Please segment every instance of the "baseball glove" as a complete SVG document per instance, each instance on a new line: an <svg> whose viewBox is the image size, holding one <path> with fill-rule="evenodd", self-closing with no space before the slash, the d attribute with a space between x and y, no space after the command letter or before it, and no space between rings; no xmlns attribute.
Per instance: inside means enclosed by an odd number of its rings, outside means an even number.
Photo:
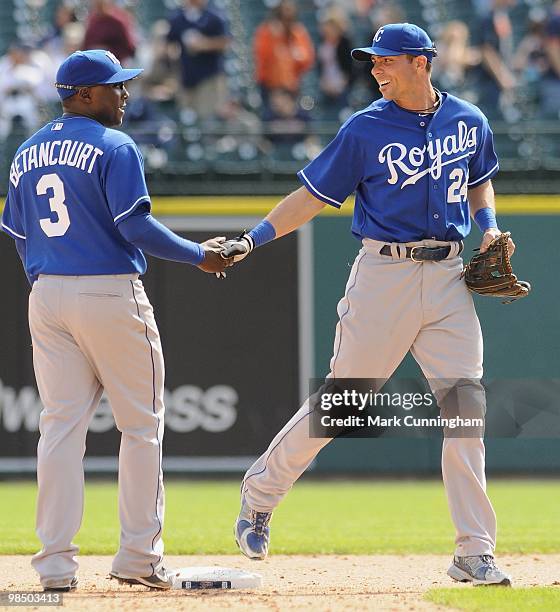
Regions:
<svg viewBox="0 0 560 612"><path fill-rule="evenodd" d="M530 283L518 280L512 269L508 249L508 240L511 232L505 232L494 239L484 253L479 253L473 256L470 262L466 264L462 274L469 290L475 293L500 298L504 298L502 303L506 304L528 295L531 289Z"/></svg>

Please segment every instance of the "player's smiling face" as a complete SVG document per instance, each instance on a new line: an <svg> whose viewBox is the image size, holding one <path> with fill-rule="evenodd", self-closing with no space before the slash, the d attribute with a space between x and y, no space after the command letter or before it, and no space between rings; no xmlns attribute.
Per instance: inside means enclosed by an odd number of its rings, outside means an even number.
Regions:
<svg viewBox="0 0 560 612"><path fill-rule="evenodd" d="M90 88L91 102L90 111L92 117L107 127L116 127L121 125L124 116L126 103L129 95L124 83L115 83L117 84L99 85Z"/></svg>
<svg viewBox="0 0 560 612"><path fill-rule="evenodd" d="M371 73L378 83L380 92L386 100L398 100L415 86L417 81L417 71L414 66L414 63L409 60L406 55L386 56L378 56L372 55L371 60L373 65Z"/></svg>

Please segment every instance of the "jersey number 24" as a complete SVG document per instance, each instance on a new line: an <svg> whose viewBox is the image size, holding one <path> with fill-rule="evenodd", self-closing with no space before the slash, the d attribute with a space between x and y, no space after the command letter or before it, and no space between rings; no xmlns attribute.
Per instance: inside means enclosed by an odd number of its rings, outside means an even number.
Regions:
<svg viewBox="0 0 560 612"><path fill-rule="evenodd" d="M464 178L464 170L461 168L454 168L449 175L449 180L452 181L447 192L447 204L458 203L467 200L468 178Z"/></svg>
<svg viewBox="0 0 560 612"><path fill-rule="evenodd" d="M67 207L65 203L65 191L63 182L56 173L50 173L42 176L38 182L36 188L37 195L46 195L50 189L52 194L49 198L50 208L52 212L56 213L58 217L57 221L53 221L49 218L40 218L40 225L44 233L49 237L56 237L63 236L67 231L70 225L70 220Z"/></svg>

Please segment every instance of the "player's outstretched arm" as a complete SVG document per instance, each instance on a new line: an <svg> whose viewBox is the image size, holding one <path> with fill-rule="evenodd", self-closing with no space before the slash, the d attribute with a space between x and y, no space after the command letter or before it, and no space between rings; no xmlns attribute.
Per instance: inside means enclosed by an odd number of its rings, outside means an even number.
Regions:
<svg viewBox="0 0 560 612"><path fill-rule="evenodd" d="M484 183L468 190L468 196L470 212L473 219L483 234L480 250L481 254L485 252L494 239L502 233L498 226L496 219L495 197L491 179ZM516 246L510 237L508 243L509 256L513 255Z"/></svg>
<svg viewBox="0 0 560 612"><path fill-rule="evenodd" d="M117 227L124 239L146 253L167 260L191 264L206 272L221 272L233 264L233 260L225 259L219 255L226 237L216 237L201 244L182 238L154 219L146 209L140 209L134 214L120 222Z"/></svg>
<svg viewBox="0 0 560 612"><path fill-rule="evenodd" d="M236 262L241 261L255 248L291 232L312 219L319 214L325 204L316 198L303 186L286 197L266 216L264 220L249 232L227 241L223 244L222 257L231 258Z"/></svg>
<svg viewBox="0 0 560 612"><path fill-rule="evenodd" d="M302 186L282 200L269 214L266 218L274 227L276 231L276 239L291 232L317 216L326 204L313 196L306 188Z"/></svg>

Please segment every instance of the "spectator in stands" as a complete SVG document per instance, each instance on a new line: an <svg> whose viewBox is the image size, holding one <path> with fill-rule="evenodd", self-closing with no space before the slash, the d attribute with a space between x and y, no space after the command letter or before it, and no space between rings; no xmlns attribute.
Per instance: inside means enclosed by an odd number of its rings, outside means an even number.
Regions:
<svg viewBox="0 0 560 612"><path fill-rule="evenodd" d="M146 160L149 166L151 165L152 154L154 150L165 151L172 147L176 141L177 127L174 121L165 115L160 108L145 95L144 96L141 88L127 103L127 112L123 121L123 128L130 134L146 156ZM162 159L161 155L155 155L153 159Z"/></svg>
<svg viewBox="0 0 560 612"><path fill-rule="evenodd" d="M405 9L397 1L391 0L381 0L373 2L367 14L367 19L363 19L358 22L356 31L354 33L356 37L361 34L371 37L379 28L388 23L402 23L407 21ZM371 80L371 73L369 77Z"/></svg>
<svg viewBox="0 0 560 612"><path fill-rule="evenodd" d="M491 12L492 8L492 0L471 0L471 9L474 10L474 19L480 19L486 17Z"/></svg>
<svg viewBox="0 0 560 612"><path fill-rule="evenodd" d="M61 2L58 6L55 12L54 21L50 26L46 34L39 43L39 47L43 49L53 60L57 67L71 52L66 54L64 50L65 48L64 33L68 25L77 23L78 19L74 8L65 2ZM83 41L83 33L79 43ZM56 66L53 71L56 72ZM62 60L58 61L61 56Z"/></svg>
<svg viewBox="0 0 560 612"><path fill-rule="evenodd" d="M355 40L366 40L371 39L374 33L383 25L389 23L402 23L407 21L406 13L397 1L377 0L373 2L367 0L355 5L354 9L358 18L354 23L353 36ZM374 99L380 98L381 94L371 76L371 66L366 62L355 62L358 66L354 65L355 75L354 91L352 92L354 97L353 104L354 108L361 108L367 105Z"/></svg>
<svg viewBox="0 0 560 612"><path fill-rule="evenodd" d="M74 7L64 1L56 8L54 19L46 34L37 46L48 56L48 61L45 66L44 78L41 86L40 96L48 102L59 106L60 99L55 90L53 93L53 84L55 80L57 68L70 54L82 48L85 32L85 26L79 21Z"/></svg>
<svg viewBox="0 0 560 612"><path fill-rule="evenodd" d="M145 66L145 72L139 81L143 89L144 95L151 100L159 102L168 102L175 101L179 92L180 70L180 52L178 47L170 47L167 40L170 28L169 22L163 18L155 21L151 27L148 39L138 50L137 54L139 61L139 65Z"/></svg>
<svg viewBox="0 0 560 612"><path fill-rule="evenodd" d="M354 0L353 7L353 11L358 17L363 18L367 17L377 3L377 0Z"/></svg>
<svg viewBox="0 0 560 612"><path fill-rule="evenodd" d="M235 96L231 96L222 107L218 108L215 117L216 121L222 123L225 127L226 131L240 135L247 136L255 136L261 134L262 128L260 119L255 113L245 108L240 98Z"/></svg>
<svg viewBox="0 0 560 612"><path fill-rule="evenodd" d="M266 139L275 145L291 146L303 141L307 136L307 127L311 117L301 108L294 93L288 90L279 89L274 89L269 92L269 104L265 111L263 118L265 123L265 131Z"/></svg>
<svg viewBox="0 0 560 612"><path fill-rule="evenodd" d="M208 6L207 0L184 0L184 7L173 13L169 19L170 27L167 39L173 45L178 45L180 49L182 80L181 104L193 109L200 118L204 119L215 115L217 109L222 107L227 97L227 84L223 66L224 53L229 45L230 41L225 20L218 12Z"/></svg>
<svg viewBox="0 0 560 612"><path fill-rule="evenodd" d="M55 47L47 46L42 49L49 55L53 64L53 72L56 73L56 67L60 65L65 58L76 51L81 49L85 31L84 24L77 22L72 22L65 25L61 32L61 45L59 50L58 45ZM53 80L49 83L51 90Z"/></svg>
<svg viewBox="0 0 560 612"><path fill-rule="evenodd" d="M84 35L84 25L78 22L69 22L62 29L61 33L60 48L58 43L53 45L47 44L40 50L34 50L31 55L35 63L41 66L43 71L43 77L41 85L38 88L37 93L40 99L54 106L58 109L60 100L55 88L53 88L53 84L56 80L56 74L57 68L68 55L82 48L82 44ZM52 90L55 89L54 96Z"/></svg>
<svg viewBox="0 0 560 612"><path fill-rule="evenodd" d="M0 139L4 139L15 130L21 130L26 134L30 134L36 130L40 122L39 109L40 99L37 92L43 80L43 68L32 60L33 49L19 42L10 45L6 54L0 58Z"/></svg>
<svg viewBox="0 0 560 612"><path fill-rule="evenodd" d="M125 63L135 55L136 47L135 24L133 17L129 12L115 5L114 0L90 0L90 11L87 21L83 49L105 49L110 51L118 58L121 63Z"/></svg>
<svg viewBox="0 0 560 612"><path fill-rule="evenodd" d="M467 26L463 21L454 20L445 24L437 41L438 55L438 61L433 64L432 80L439 89L446 91L452 91L457 95L474 103L478 102L476 87L473 87L473 68L479 65L481 60L480 51L469 45L469 31Z"/></svg>
<svg viewBox="0 0 560 612"><path fill-rule="evenodd" d="M295 96L299 94L302 76L313 66L315 56L313 43L305 26L297 20L297 11L295 3L291 0L282 0L272 11L269 18L259 25L255 33L254 44L254 59L256 70L256 81L260 85L265 109L268 105L269 92L280 89L290 92Z"/></svg>
<svg viewBox="0 0 560 612"><path fill-rule="evenodd" d="M324 14L320 21L320 27L321 41L318 48L317 54L320 79L319 84L323 99L323 105L338 112L348 104L349 87L353 79L353 64L351 56L352 46L346 34L348 27L348 23L345 14L339 10L331 9Z"/></svg>
<svg viewBox="0 0 560 612"><path fill-rule="evenodd" d="M548 72L550 67L545 48L546 44L545 35L545 28L546 12L542 11L542 15L539 11L536 15L530 13L526 33L518 45L513 60L513 69L518 75L521 82L530 87L532 101L538 101L540 97L541 82L543 78Z"/></svg>
<svg viewBox="0 0 560 612"><path fill-rule="evenodd" d="M514 45L513 27L509 15L510 8L515 5L516 0L493 0L490 11L487 16L483 18L476 29L481 56L480 87L480 104L483 110L489 118L496 118L503 114L508 119L508 112L513 109L516 80L510 67L513 63Z"/></svg>
<svg viewBox="0 0 560 612"><path fill-rule="evenodd" d="M242 101L238 96L232 95L223 106L218 109L212 121L207 122L203 139L206 149L220 160L250 161L256 159L263 148L263 132L260 118L253 112L244 107Z"/></svg>
<svg viewBox="0 0 560 612"><path fill-rule="evenodd" d="M544 49L549 66L541 82L541 112L546 117L560 118L560 1L556 1L553 6L549 17L545 25Z"/></svg>

